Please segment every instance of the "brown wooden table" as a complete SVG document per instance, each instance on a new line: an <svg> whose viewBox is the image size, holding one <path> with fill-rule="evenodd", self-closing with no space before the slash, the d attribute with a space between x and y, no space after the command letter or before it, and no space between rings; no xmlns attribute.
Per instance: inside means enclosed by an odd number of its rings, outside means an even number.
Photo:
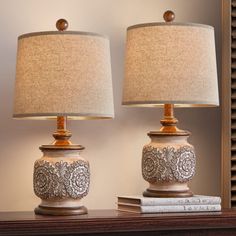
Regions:
<svg viewBox="0 0 236 236"><path fill-rule="evenodd" d="M138 236L143 235L215 235L222 235L226 236L231 235L236 235L236 211L230 210L225 210L221 212L213 213L189 213L153 214L138 214L124 213L113 210L91 210L88 215L64 217L52 217L35 215L33 212L0 212L0 235L85 235L134 235Z"/></svg>

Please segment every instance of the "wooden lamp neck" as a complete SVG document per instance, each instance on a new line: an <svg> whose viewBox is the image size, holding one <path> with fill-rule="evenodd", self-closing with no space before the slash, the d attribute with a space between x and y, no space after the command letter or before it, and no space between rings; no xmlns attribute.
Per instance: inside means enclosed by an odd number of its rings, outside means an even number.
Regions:
<svg viewBox="0 0 236 236"><path fill-rule="evenodd" d="M70 131L67 130L67 117L65 116L58 116L57 119L57 129L53 134L54 139L55 137L55 142L54 140L53 145L60 146L67 146L72 144L69 140L69 139L72 135Z"/></svg>
<svg viewBox="0 0 236 236"><path fill-rule="evenodd" d="M67 117L65 116L57 116L57 130L66 130L67 126Z"/></svg>
<svg viewBox="0 0 236 236"><path fill-rule="evenodd" d="M164 118L159 122L162 124L162 128L160 130L161 132L166 133L175 133L179 131L179 130L176 126L176 125L178 122L178 121L174 116L174 105L172 104L164 104Z"/></svg>

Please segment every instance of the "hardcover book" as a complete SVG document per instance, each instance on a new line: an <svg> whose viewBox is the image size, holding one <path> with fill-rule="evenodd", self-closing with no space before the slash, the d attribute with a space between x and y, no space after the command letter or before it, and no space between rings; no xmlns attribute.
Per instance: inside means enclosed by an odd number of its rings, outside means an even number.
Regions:
<svg viewBox="0 0 236 236"><path fill-rule="evenodd" d="M152 198L140 196L119 196L117 204L118 206L118 210L123 211L137 213L156 213L179 212L208 212L221 211L221 198L216 196L210 196L196 195L192 197L182 198Z"/></svg>
<svg viewBox="0 0 236 236"><path fill-rule="evenodd" d="M122 203L123 204L133 204L143 206L150 206L175 205L220 205L221 203L221 198L217 196L194 195L193 197L181 198L154 198L139 196L118 196L118 204Z"/></svg>
<svg viewBox="0 0 236 236"><path fill-rule="evenodd" d="M127 204L118 204L118 210L121 211L137 213L157 213L184 212L208 212L221 211L221 206L220 204L212 205L172 205L152 206L146 206Z"/></svg>

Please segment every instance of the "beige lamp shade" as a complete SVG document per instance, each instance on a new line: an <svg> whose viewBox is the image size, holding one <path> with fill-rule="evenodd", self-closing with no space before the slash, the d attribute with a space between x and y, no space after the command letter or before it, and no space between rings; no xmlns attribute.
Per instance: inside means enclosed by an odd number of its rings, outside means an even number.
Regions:
<svg viewBox="0 0 236 236"><path fill-rule="evenodd" d="M14 117L19 118L54 118L57 116L67 116L72 119L83 119L112 118L114 115L112 85L109 42L108 38L94 33L66 31L42 32L23 35L18 38L18 46L16 76L14 112Z"/></svg>
<svg viewBox="0 0 236 236"><path fill-rule="evenodd" d="M195 24L165 23L151 23L147 24L142 24L129 27L127 31L126 56L125 63L125 76L123 94L123 104L137 106L157 106L165 104L175 104L175 106L215 106L219 105L215 46L214 33L213 27L205 25Z"/></svg>

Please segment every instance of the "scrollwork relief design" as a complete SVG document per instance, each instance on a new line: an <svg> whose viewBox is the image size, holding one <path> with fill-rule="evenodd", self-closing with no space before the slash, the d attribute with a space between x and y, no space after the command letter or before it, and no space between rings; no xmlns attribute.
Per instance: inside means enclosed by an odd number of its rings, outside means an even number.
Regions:
<svg viewBox="0 0 236 236"><path fill-rule="evenodd" d="M150 145L146 145L143 149L142 166L142 171L143 177L147 182L153 183L165 181L170 182L170 181L185 182L189 181L193 177L195 173L196 159L193 147L189 146L183 146L178 149L174 147L168 146L169 147L160 148L154 147Z"/></svg>
<svg viewBox="0 0 236 236"><path fill-rule="evenodd" d="M62 161L54 163L49 162L44 160L40 160L35 162L34 171L34 191L37 196L45 200L57 198L61 199L68 198L79 199L87 195L89 187L90 179L89 164L82 160L75 161L71 163Z"/></svg>

